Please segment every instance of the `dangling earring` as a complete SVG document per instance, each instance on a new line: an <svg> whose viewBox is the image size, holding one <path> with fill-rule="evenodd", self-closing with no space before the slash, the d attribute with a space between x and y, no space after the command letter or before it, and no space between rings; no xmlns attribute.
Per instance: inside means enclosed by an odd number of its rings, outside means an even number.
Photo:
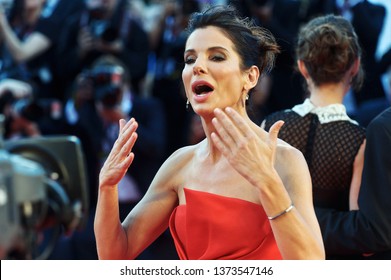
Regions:
<svg viewBox="0 0 391 280"><path fill-rule="evenodd" d="M189 105L190 103L188 99L187 98L186 104L186 108L187 112L189 109Z"/></svg>
<svg viewBox="0 0 391 280"><path fill-rule="evenodd" d="M249 99L249 94L247 94L245 99L246 99L247 102Z"/></svg>
<svg viewBox="0 0 391 280"><path fill-rule="evenodd" d="M246 94L245 100L242 100L242 105L244 108L247 103L249 98L249 94Z"/></svg>

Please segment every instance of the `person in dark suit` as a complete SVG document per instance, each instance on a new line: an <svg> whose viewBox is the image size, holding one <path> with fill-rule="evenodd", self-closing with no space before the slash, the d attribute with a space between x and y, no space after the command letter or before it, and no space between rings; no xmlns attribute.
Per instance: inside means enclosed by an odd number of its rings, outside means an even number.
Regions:
<svg viewBox="0 0 391 280"><path fill-rule="evenodd" d="M364 165L361 185L358 200L359 210L341 212L320 208L315 209L322 231L325 247L328 252L341 255L361 254L363 259L391 259L391 205L390 201L391 195L391 107L389 107L372 120L368 126L366 132L366 145Z"/></svg>

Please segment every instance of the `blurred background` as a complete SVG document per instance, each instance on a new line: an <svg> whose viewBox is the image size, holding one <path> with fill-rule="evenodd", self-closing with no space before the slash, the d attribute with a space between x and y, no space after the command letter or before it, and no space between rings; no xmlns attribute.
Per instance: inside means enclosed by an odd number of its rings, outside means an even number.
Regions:
<svg viewBox="0 0 391 280"><path fill-rule="evenodd" d="M302 103L306 96L300 76L295 70L294 45L299 27L315 16L330 13L340 14L351 21L359 37L363 50L363 64L367 76L361 92L350 92L344 101L349 115L365 127L374 116L390 105L391 85L391 1L383 0L360 1L353 0L158 0L0 0L0 103L1 125L0 167L0 259L97 259L93 229L99 170L115 140L118 132L118 119L135 117L139 124L139 138L134 148L136 158L120 186L119 200L122 220L143 195L160 165L174 151L183 146L197 143L204 138L200 120L187 106L181 76L187 22L191 13L200 11L210 5L235 5L242 15L271 30L281 47L282 53L277 57L275 70L261 79L248 105L250 115L259 125L267 114ZM138 257L141 259L178 259L168 230L149 248Z"/></svg>

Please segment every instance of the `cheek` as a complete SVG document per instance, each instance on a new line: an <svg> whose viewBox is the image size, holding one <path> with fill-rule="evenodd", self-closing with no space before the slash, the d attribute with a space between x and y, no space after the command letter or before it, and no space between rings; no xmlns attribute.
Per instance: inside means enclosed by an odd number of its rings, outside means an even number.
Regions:
<svg viewBox="0 0 391 280"><path fill-rule="evenodd" d="M189 87L190 87L191 76L191 72L188 67L185 67L182 72L182 81L186 91L187 92Z"/></svg>
<svg viewBox="0 0 391 280"><path fill-rule="evenodd" d="M223 85L231 91L241 91L243 84L241 77L241 73L239 71L235 70L228 70L224 71L220 71L218 74L218 78L220 81L222 85Z"/></svg>

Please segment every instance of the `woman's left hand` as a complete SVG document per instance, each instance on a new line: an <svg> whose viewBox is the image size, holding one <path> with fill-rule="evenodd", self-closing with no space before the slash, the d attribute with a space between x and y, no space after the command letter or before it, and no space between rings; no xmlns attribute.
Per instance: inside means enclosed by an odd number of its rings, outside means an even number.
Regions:
<svg viewBox="0 0 391 280"><path fill-rule="evenodd" d="M225 110L215 109L215 117L212 121L216 129L211 136L214 143L235 169L254 186L258 186L262 184L276 180L278 175L274 167L278 133L284 122L280 121L276 122L271 128L269 133L260 128L259 131L255 131L243 117L232 108L227 107Z"/></svg>

